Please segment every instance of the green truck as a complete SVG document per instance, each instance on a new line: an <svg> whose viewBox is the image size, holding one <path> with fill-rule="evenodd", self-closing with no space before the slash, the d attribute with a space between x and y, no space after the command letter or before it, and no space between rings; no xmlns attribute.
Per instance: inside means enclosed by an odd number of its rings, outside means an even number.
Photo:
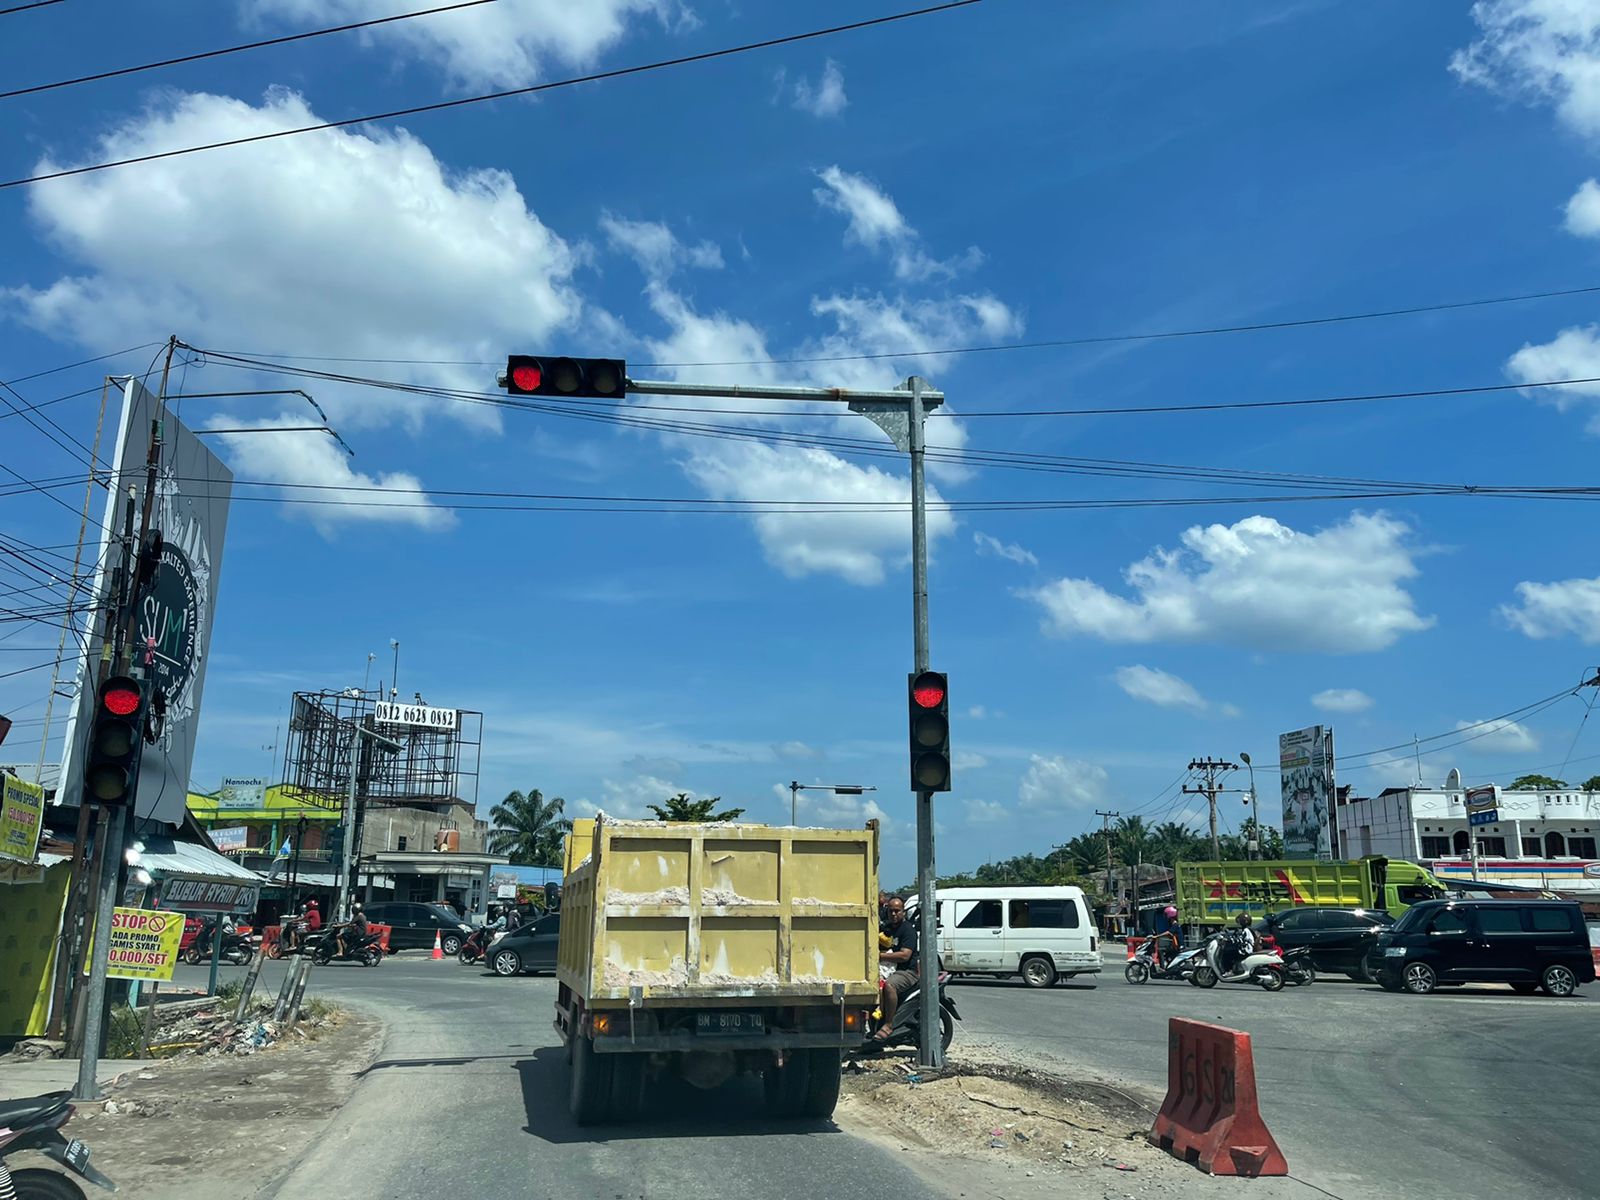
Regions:
<svg viewBox="0 0 1600 1200"><path fill-rule="evenodd" d="M1224 926L1242 912L1257 920L1284 909L1302 906L1382 909L1396 917L1414 902L1442 897L1446 891L1428 870L1409 862L1370 856L1347 862L1295 861L1180 862L1176 869L1176 891L1180 922L1185 928Z"/></svg>

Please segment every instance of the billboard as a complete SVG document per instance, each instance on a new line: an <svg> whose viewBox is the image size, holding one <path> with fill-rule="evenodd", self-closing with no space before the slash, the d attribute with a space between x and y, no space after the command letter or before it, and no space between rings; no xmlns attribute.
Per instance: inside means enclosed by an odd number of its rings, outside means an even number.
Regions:
<svg viewBox="0 0 1600 1200"><path fill-rule="evenodd" d="M248 778L224 777L215 796L218 809L262 810L265 805L267 782L266 778Z"/></svg>
<svg viewBox="0 0 1600 1200"><path fill-rule="evenodd" d="M232 851L247 849L248 839L248 826L233 826L224 828L213 828L207 832L213 844L220 853L226 854Z"/></svg>
<svg viewBox="0 0 1600 1200"><path fill-rule="evenodd" d="M1335 799L1333 731L1331 727L1318 725L1280 735L1280 781L1283 818L1282 829L1286 858L1333 859L1336 836L1333 826Z"/></svg>
<svg viewBox="0 0 1600 1200"><path fill-rule="evenodd" d="M108 606L113 570L122 565L119 537L129 487L144 491L152 421L160 417L162 442L150 527L163 533L164 545L156 578L136 614L134 663L166 698L167 710L158 740L144 748L135 803L138 817L177 825L183 818L195 745L233 476L230 470L171 412L158 412L157 399L136 379L128 379L116 452L117 475L110 488L102 524L100 564L94 582L95 607ZM81 794L82 748L93 706L105 632L98 623L91 629L78 683L78 700L69 717L58 801L75 803Z"/></svg>

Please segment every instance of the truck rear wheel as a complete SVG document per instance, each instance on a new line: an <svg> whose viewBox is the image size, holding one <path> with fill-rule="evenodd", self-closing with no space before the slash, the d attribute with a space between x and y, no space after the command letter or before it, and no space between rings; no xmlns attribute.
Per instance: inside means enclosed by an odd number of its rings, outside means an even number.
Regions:
<svg viewBox="0 0 1600 1200"><path fill-rule="evenodd" d="M621 1054L614 1056L605 1056L612 1059L612 1073L610 1111L611 1118L618 1122L635 1122L643 1116L646 1072L645 1056L641 1054Z"/></svg>
<svg viewBox="0 0 1600 1200"><path fill-rule="evenodd" d="M842 1078L842 1057L840 1051L823 1048L805 1052L809 1058L809 1078L800 1115L811 1118L824 1119L831 1117L838 1101Z"/></svg>
<svg viewBox="0 0 1600 1200"><path fill-rule="evenodd" d="M763 1083L766 1106L769 1115L782 1118L790 1118L802 1115L806 1110L811 1084L811 1058L805 1051L797 1051L790 1054L782 1066L770 1065L764 1070Z"/></svg>
<svg viewBox="0 0 1600 1200"><path fill-rule="evenodd" d="M580 1033L573 1036L573 1058L570 1083L569 1110L576 1123L581 1126L597 1123L606 1119L610 1114L614 1061L613 1056L597 1054L591 1040Z"/></svg>

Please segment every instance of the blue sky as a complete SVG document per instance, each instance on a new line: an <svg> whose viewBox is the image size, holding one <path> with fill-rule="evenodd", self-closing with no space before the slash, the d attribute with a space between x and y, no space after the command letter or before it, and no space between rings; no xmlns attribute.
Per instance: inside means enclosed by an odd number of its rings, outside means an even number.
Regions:
<svg viewBox="0 0 1600 1200"><path fill-rule="evenodd" d="M884 387L921 372L950 396L929 439L976 450L1410 481L1539 486L1593 483L1600 387L1530 390L1337 406L1111 416L979 417L983 411L1147 407L1447 388L1600 376L1595 294L1282 331L982 354L779 364L796 360L1270 322L1596 285L1600 198L1600 5L1501 0L1474 6L987 3L953 12L640 76L0 190L0 373L30 405L96 386L103 371L144 372L154 350L25 381L21 377L172 334L211 351L392 360L310 366L434 386L491 391L495 361L511 351L625 355L635 376ZM398 638L401 693L486 711L482 800L525 786L622 813L679 788L738 801L758 820L787 815L787 781L876 784L872 797L813 801L810 820L889 822L888 875L911 873L902 685L911 654L906 514L451 512L437 489L754 501L902 501L905 469L895 458L516 412L324 381L304 382L358 454L348 461L318 434L214 438L240 478L326 489L241 488L230 525L194 783L264 771L291 692L385 676ZM931 581L933 662L952 676L958 790L940 800L941 864L950 870L1068 839L1104 808L1182 819L1190 806L1171 790L1191 756L1253 754L1271 817L1276 734L1331 720L1342 755L1454 730L1577 684L1600 652L1600 587L1590 504L1452 496L935 514ZM0 153L5 178L474 94L765 39L871 15L859 5L503 0L462 11L7 100ZM275 0L143 10L71 2L0 19L15 86L408 10L399 0ZM1600 769L1600 736L1574 698L1423 761L1423 775L1500 780L1537 767L1581 779ZM937 464L936 493L955 502L1237 497L1278 488L990 467ZM77 522L36 492L0 496L0 531L30 546L70 544ZM82 461L0 410L0 461L31 479L70 475ZM790 411L681 419L786 434L876 438L860 418ZM0 678L0 709L16 716L5 759L32 758L48 670ZM195 426L302 424L308 412L271 398L184 404ZM55 629L16 621L0 626L0 674L51 658ZM175 391L298 385L211 359L176 372ZM1414 776L1414 760L1381 756L1339 776L1365 790ZM93 436L94 393L45 409L76 438Z"/></svg>

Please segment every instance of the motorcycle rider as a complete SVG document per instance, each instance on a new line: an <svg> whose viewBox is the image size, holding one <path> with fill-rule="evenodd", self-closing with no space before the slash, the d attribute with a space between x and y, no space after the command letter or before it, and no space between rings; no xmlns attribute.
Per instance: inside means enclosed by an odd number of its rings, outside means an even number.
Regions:
<svg viewBox="0 0 1600 1200"><path fill-rule="evenodd" d="M336 927L335 936L337 957L344 958L347 952L347 937L350 945L357 945L369 932L369 924L360 903L356 902L352 904L352 913L349 921Z"/></svg>
<svg viewBox="0 0 1600 1200"><path fill-rule="evenodd" d="M1153 939L1153 955L1158 964L1168 961L1182 949L1182 934L1178 919L1177 909L1169 904L1164 910L1157 924L1157 930Z"/></svg>
<svg viewBox="0 0 1600 1200"><path fill-rule="evenodd" d="M1224 964L1226 970L1232 970L1238 963L1242 963L1248 956L1255 952L1257 941L1250 916L1246 913L1238 913L1235 918L1236 931L1231 939L1235 952L1231 962Z"/></svg>
<svg viewBox="0 0 1600 1200"><path fill-rule="evenodd" d="M902 998L919 984L918 932L915 923L906 917L904 899L890 894L884 906L886 926L883 932L889 936L889 947L879 953L879 962L892 968L881 989L882 1020L875 1037L881 1041L887 1041L891 1035L895 1013Z"/></svg>

